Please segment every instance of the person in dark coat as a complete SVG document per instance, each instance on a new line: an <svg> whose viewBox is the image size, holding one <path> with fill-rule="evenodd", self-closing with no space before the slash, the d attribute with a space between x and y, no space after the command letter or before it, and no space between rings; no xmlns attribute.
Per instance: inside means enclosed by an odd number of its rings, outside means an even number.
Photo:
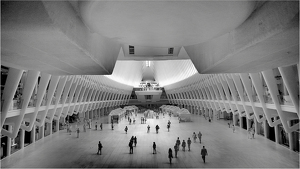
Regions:
<svg viewBox="0 0 300 169"><path fill-rule="evenodd" d="M134 142L136 148L137 140L136 135L133 140Z"/></svg>
<svg viewBox="0 0 300 169"><path fill-rule="evenodd" d="M206 148L205 150L205 146L204 145L202 150L201 148L201 155L204 162L205 164L205 156L209 155L208 154Z"/></svg>
<svg viewBox="0 0 300 169"><path fill-rule="evenodd" d="M190 149L191 141L189 137L187 141L188 147L188 151L190 151Z"/></svg>
<svg viewBox="0 0 300 169"><path fill-rule="evenodd" d="M179 148L177 144L178 143L175 143L174 148L175 154L175 158L177 158L177 154L179 150Z"/></svg>
<svg viewBox="0 0 300 169"><path fill-rule="evenodd" d="M168 151L168 157L171 165L173 156L172 153L172 149L170 147Z"/></svg>
<svg viewBox="0 0 300 169"><path fill-rule="evenodd" d="M101 156L101 151L103 146L102 145L100 141L99 140L98 146L98 150L97 154L99 154L99 151Z"/></svg>
<svg viewBox="0 0 300 169"><path fill-rule="evenodd" d="M153 142L153 154L156 154L156 144L157 143Z"/></svg>
<svg viewBox="0 0 300 169"><path fill-rule="evenodd" d="M133 141L130 141L129 144L130 150L130 154L133 154Z"/></svg>
<svg viewBox="0 0 300 169"><path fill-rule="evenodd" d="M180 141L179 136L176 141L176 143L179 149L179 147L181 142Z"/></svg>
<svg viewBox="0 0 300 169"><path fill-rule="evenodd" d="M158 133L159 127L160 126L156 125L156 133Z"/></svg>
<svg viewBox="0 0 300 169"><path fill-rule="evenodd" d="M124 130L125 130L126 134L127 134L128 129L127 125Z"/></svg>

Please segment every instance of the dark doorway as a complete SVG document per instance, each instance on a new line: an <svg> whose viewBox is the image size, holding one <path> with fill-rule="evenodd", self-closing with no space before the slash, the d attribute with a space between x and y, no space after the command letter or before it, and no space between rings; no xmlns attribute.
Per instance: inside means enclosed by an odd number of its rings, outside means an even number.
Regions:
<svg viewBox="0 0 300 169"><path fill-rule="evenodd" d="M247 121L246 117L242 117L242 128L246 130L247 130Z"/></svg>
<svg viewBox="0 0 300 169"><path fill-rule="evenodd" d="M269 125L269 139L275 142L275 131L274 127L270 127Z"/></svg>

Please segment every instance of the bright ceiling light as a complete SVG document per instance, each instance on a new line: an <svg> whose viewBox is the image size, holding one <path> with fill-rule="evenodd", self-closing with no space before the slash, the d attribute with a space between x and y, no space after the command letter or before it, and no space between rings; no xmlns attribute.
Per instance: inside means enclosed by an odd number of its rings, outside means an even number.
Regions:
<svg viewBox="0 0 300 169"><path fill-rule="evenodd" d="M150 61L146 61L146 66L149 67L150 67Z"/></svg>

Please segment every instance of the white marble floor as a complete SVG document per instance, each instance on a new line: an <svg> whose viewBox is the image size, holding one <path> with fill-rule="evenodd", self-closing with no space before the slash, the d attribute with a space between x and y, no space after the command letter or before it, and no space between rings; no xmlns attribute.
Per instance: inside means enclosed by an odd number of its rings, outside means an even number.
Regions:
<svg viewBox="0 0 300 169"><path fill-rule="evenodd" d="M140 124L140 115L138 115L136 124L128 125L127 120L123 119L120 124L115 124L115 129L111 130L110 125L106 124L103 125L103 131L93 129L89 129L85 132L81 131L78 139L74 131L71 135L67 134L65 130L47 137L15 153L1 161L1 168L299 168L299 154L294 152L263 137L257 135L255 139L248 139L246 131L238 127L235 133L223 122L214 121L210 123L202 117L193 114L193 122L185 122L179 123L176 117L168 117L157 119L149 119L146 124ZM172 164L169 164L168 157L168 149L173 147L177 138L186 140L191 137L193 132L199 132L201 131L203 135L202 144L199 143L199 139L195 144L192 140L191 151L179 151L178 158L173 158ZM134 154L129 154L128 143L132 135L137 137L137 147L134 147ZM208 149L208 155L204 164L201 158L200 152L203 145ZM103 145L102 155L96 155L98 141L101 141ZM152 144L155 141L157 145L157 154L152 154ZM172 121L170 133L168 132L166 126L169 119ZM158 134L156 134L154 128L157 123L161 128ZM151 127L151 133L146 132L148 123ZM129 129L128 134L125 134L124 129L127 124Z"/></svg>

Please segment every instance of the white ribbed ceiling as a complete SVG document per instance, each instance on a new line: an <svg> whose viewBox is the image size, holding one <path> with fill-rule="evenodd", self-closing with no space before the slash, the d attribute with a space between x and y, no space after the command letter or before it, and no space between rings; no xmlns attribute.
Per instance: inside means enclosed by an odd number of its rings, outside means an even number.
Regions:
<svg viewBox="0 0 300 169"><path fill-rule="evenodd" d="M120 83L132 86L138 86L144 77L148 81L153 75L156 82L161 86L169 85L183 80L197 73L197 71L194 66L191 60L170 60L168 61L150 61L151 63L150 67L145 66L145 61L117 61L112 75L105 75L109 78ZM148 72L150 68L151 73Z"/></svg>

